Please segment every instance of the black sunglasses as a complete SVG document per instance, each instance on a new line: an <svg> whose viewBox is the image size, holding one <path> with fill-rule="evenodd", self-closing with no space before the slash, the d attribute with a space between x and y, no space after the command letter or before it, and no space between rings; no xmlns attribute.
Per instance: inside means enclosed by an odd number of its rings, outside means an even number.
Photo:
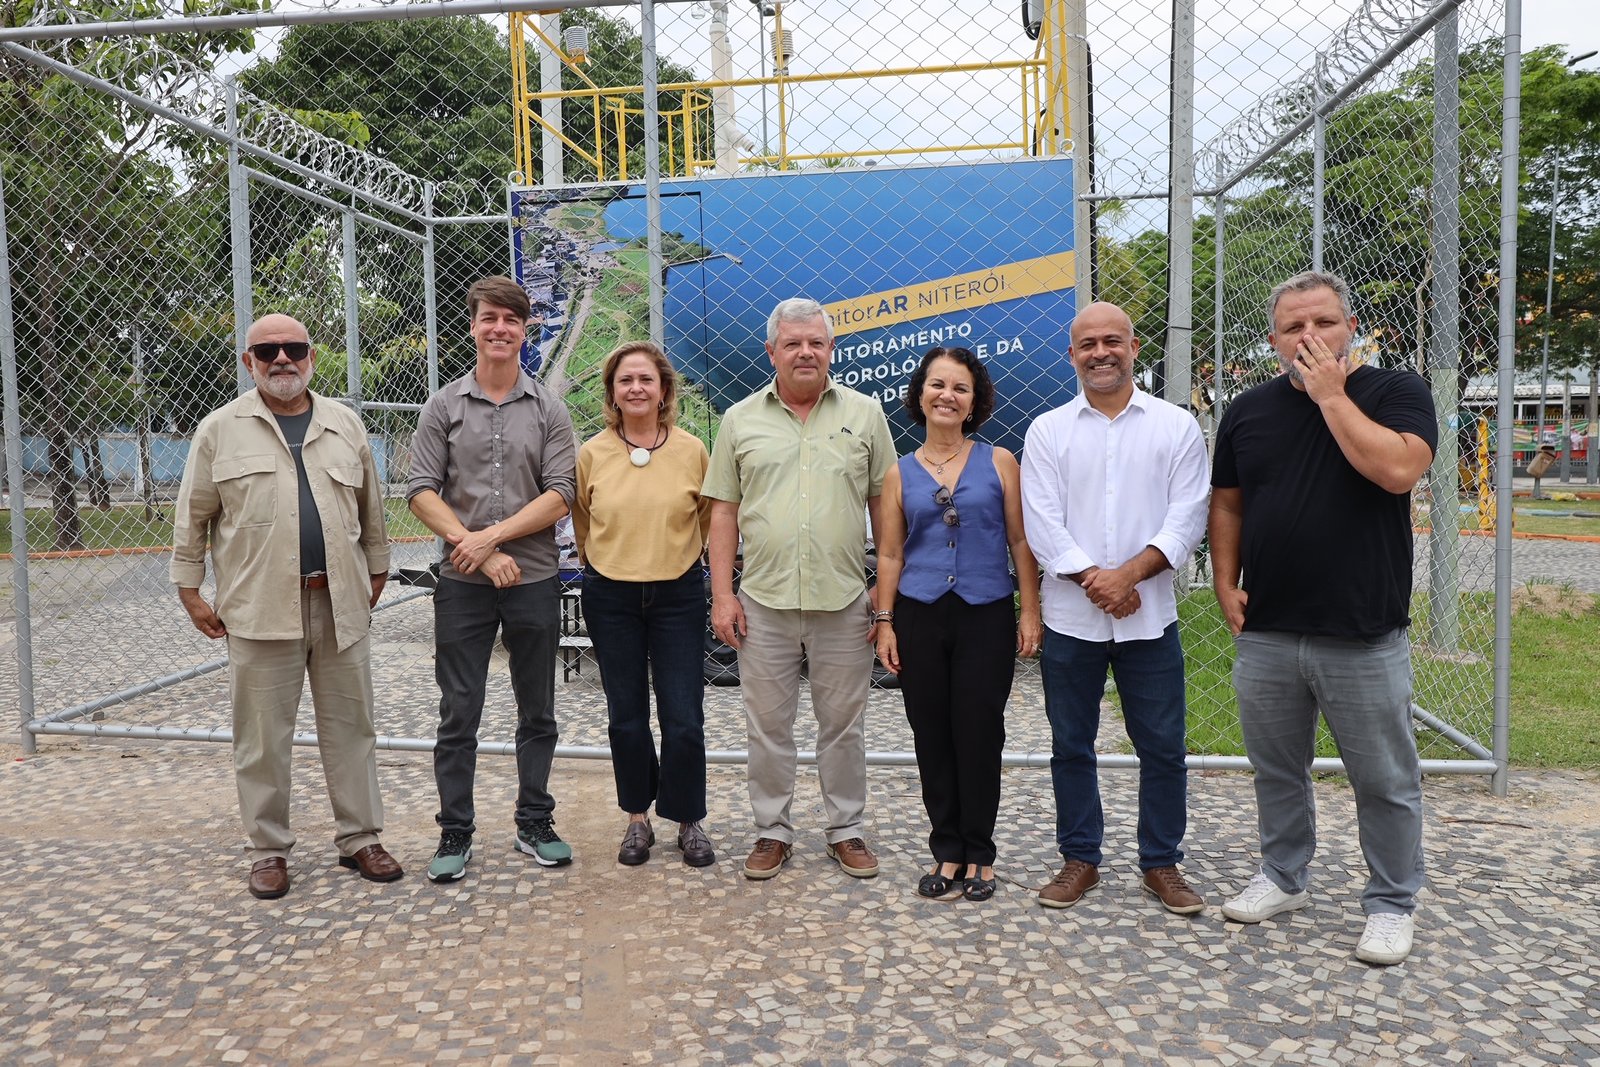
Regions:
<svg viewBox="0 0 1600 1067"><path fill-rule="evenodd" d="M303 361L310 355L312 345L308 342L295 341L281 342L269 342L257 342L249 346L248 350L255 359L262 363L269 364L275 362L280 351L292 361L297 363Z"/></svg>
<svg viewBox="0 0 1600 1067"><path fill-rule="evenodd" d="M941 486L933 495L934 502L943 509L942 520L947 527L956 527L960 525L959 511L953 503L951 489Z"/></svg>

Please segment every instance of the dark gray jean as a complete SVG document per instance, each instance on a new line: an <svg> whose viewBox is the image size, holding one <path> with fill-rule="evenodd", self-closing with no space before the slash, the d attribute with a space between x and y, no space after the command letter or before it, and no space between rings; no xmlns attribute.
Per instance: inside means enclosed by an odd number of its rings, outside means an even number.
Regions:
<svg viewBox="0 0 1600 1067"><path fill-rule="evenodd" d="M1244 632L1237 637L1234 676L1245 748L1254 767L1263 872L1285 893L1306 889L1308 866L1316 847L1316 816L1311 774L1319 706L1339 749L1356 798L1359 838L1370 875L1362 899L1365 913L1411 913L1424 879L1422 839L1423 811L1420 772L1410 713L1412 678L1407 631L1400 628L1372 642L1277 632Z"/></svg>
<svg viewBox="0 0 1600 1067"><path fill-rule="evenodd" d="M547 786L558 734L554 708L554 673L559 633L558 582L553 578L503 589L442 578L435 593L436 679L441 692L440 719L434 752L434 766L441 807L436 819L443 831L475 831L473 792L478 731L483 711L490 658L497 633L501 635L509 657L510 674L517 707L516 756L519 783L515 819L518 828L552 816L554 803Z"/></svg>

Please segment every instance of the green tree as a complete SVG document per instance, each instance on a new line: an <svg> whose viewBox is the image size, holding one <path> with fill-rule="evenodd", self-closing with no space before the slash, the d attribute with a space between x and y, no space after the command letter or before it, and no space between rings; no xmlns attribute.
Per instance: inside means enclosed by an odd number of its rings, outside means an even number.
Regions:
<svg viewBox="0 0 1600 1067"><path fill-rule="evenodd" d="M128 408L118 384L127 380L132 337L147 323L153 336L165 336L177 311L192 295L179 279L194 266L196 202L185 203L179 189L203 200L205 160L200 158L182 179L172 163L193 147L193 139L138 109L49 72L11 53L0 54L0 167L4 167L21 406L24 423L47 441L56 548L82 548L73 445L84 442L93 503L109 504L95 444L109 419ZM206 67L229 51L249 46L249 33L178 37L161 49L106 40L80 40L55 47L55 54L137 91L184 76L188 63ZM153 0L134 7L86 4L58 11L59 19L155 16L165 9ZM261 10L262 0L219 0L188 5L194 16ZM0 25L16 26L31 17L31 4L0 11Z"/></svg>

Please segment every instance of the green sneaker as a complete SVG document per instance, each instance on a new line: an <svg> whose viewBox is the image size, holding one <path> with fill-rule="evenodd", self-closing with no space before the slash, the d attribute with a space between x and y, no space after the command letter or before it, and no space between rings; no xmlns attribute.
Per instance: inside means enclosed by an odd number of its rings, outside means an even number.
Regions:
<svg viewBox="0 0 1600 1067"><path fill-rule="evenodd" d="M471 857L471 833L458 831L444 831L441 835L440 844L429 866L427 874L430 881L443 882L458 880L464 876L465 869Z"/></svg>
<svg viewBox="0 0 1600 1067"><path fill-rule="evenodd" d="M560 839L553 828L553 820L547 818L535 821L524 827L519 827L516 839L516 848L520 851L533 856L539 864L549 867L563 866L572 863L572 851L570 846Z"/></svg>

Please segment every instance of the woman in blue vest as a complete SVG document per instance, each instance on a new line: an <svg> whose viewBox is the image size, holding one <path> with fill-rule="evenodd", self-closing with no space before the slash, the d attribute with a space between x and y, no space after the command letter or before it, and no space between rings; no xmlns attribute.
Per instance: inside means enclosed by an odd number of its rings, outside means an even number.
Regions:
<svg viewBox="0 0 1600 1067"><path fill-rule="evenodd" d="M994 388L986 368L968 348L937 347L928 352L909 382L905 402L912 419L925 429L923 444L892 468L883 484L874 621L893 624L877 626L877 654L886 668L899 676L908 719L913 731L935 867L917 883L921 896L944 897L959 885L967 900L987 900L995 893L993 833L998 810L1005 710L1017 654L1032 656L1042 635L1038 568L1024 537L1018 460L1009 452L971 438L994 409ZM1012 596L1018 588L1022 605L1019 623Z"/></svg>

